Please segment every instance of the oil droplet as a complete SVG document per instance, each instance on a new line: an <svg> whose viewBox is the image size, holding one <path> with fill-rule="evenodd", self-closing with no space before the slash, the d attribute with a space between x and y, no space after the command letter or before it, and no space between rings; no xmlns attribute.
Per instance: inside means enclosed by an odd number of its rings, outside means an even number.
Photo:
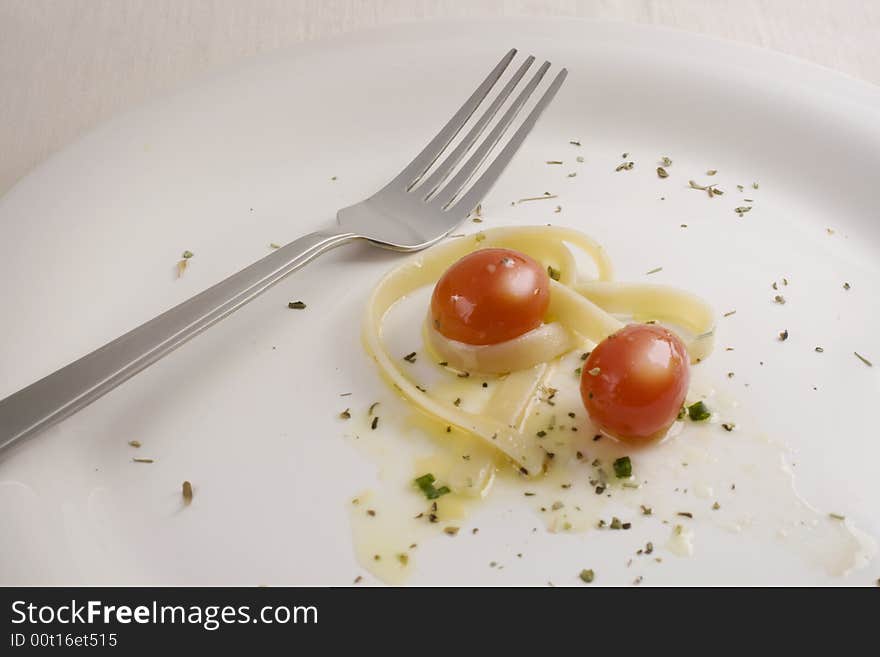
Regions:
<svg viewBox="0 0 880 657"><path fill-rule="evenodd" d="M694 552L694 531L680 524L674 526L671 531L670 537L665 546L672 554L681 557L691 557Z"/></svg>

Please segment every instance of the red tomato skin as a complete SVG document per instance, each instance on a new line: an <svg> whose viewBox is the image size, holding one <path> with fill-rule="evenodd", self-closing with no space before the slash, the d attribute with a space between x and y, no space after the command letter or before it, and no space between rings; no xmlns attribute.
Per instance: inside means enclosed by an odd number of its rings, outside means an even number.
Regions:
<svg viewBox="0 0 880 657"><path fill-rule="evenodd" d="M680 338L667 329L656 325L630 324L602 341L592 352L584 364L581 377L581 394L584 405L593 422L604 432L626 442L642 442L662 437L675 420L685 400L690 380L689 361L687 351Z"/></svg>
<svg viewBox="0 0 880 657"><path fill-rule="evenodd" d="M497 344L517 337L540 326L549 304L549 276L542 266L529 256L509 249L487 248L470 253L452 265L437 282L431 298L431 314L434 327L447 338L472 345Z"/></svg>

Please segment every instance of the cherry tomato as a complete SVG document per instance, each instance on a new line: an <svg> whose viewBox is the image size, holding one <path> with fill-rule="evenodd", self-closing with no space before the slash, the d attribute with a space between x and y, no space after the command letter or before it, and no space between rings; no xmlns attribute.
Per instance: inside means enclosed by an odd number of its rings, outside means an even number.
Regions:
<svg viewBox="0 0 880 657"><path fill-rule="evenodd" d="M432 295L431 311L434 327L447 338L472 345L496 344L512 339L540 326L549 303L549 275L538 263L527 255L509 249L488 248L468 254L452 265L439 280Z"/></svg>
<svg viewBox="0 0 880 657"><path fill-rule="evenodd" d="M602 430L624 441L640 441L660 437L676 419L686 396L690 378L688 354L680 338L665 328L655 325L631 324L613 334L597 345L583 365L581 379L581 394L585 407L591 418Z"/></svg>

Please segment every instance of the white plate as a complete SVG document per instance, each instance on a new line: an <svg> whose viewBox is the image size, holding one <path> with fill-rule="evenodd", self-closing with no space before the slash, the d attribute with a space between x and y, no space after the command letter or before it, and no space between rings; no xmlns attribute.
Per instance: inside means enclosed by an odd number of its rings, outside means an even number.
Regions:
<svg viewBox="0 0 880 657"><path fill-rule="evenodd" d="M703 367L770 434L793 447L803 497L879 536L876 413L880 371L856 360L855 350L880 364L880 241L876 189L880 160L880 89L780 55L677 32L611 24L535 20L404 25L308 45L252 64L118 118L52 158L0 200L0 308L0 396L8 395L266 254L268 243L286 241L331 222L336 209L365 197L409 160L510 46L570 68L565 87L483 206L489 224L557 222L586 230L606 245L622 279L642 280L647 270L662 266L654 281L678 284L737 314L720 322L719 345L735 344L736 352L718 351ZM310 265L237 314L77 415L0 458L0 584L346 584L363 571L353 553L347 501L374 482L377 464L345 438L338 411L390 396L360 346L359 326L365 295L381 274L399 260L392 254L352 246ZM573 584L586 556L608 584L631 582L618 544L596 532L564 537L531 531L536 515L526 504L488 503L476 516L485 529L478 537L437 538L413 567L416 584ZM755 548L745 536L707 534L690 559L670 558L646 575L645 583L870 583L879 575L877 564L835 579L784 550ZM541 202L510 207L510 200L546 191L560 194L561 214ZM717 199L687 188L687 179L716 182L728 193ZM175 281L174 264L185 248L196 254L184 276ZM785 305L773 304L772 280L789 279ZM669 180L659 180L653 169L663 154L674 159ZM180 482L195 483L195 503L180 506ZM137 456L156 458L154 465L132 463L131 439L144 443ZM633 171L614 173L623 151L637 164ZM753 197L754 209L740 220L732 209ZM287 311L286 302L306 300L307 311ZM491 558L509 564L503 572L485 566ZM544 165L550 158L567 160L564 167Z"/></svg>

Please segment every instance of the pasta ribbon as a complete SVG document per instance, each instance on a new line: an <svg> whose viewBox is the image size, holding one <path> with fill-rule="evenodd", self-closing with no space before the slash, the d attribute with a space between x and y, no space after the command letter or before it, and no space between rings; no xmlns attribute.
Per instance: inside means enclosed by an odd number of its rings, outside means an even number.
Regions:
<svg viewBox="0 0 880 657"><path fill-rule="evenodd" d="M537 439L522 432L527 413L560 357L576 348L592 347L625 325L617 316L627 316L636 321L656 321L668 324L682 337L692 362L699 362L712 352L715 316L711 307L694 294L666 285L612 281L612 265L603 247L587 235L573 229L547 226L495 228L465 237L451 239L406 260L383 277L368 300L362 335L367 349L388 381L421 411L479 437L512 459L524 474L532 476L542 473L547 454ZM551 282L549 308L543 324L532 331L501 344L478 346L452 341L438 333L428 320L422 329L426 348L460 372L499 375L499 384L485 409L474 414L419 388L385 347L382 338L383 321L394 304L419 289L434 284L451 265L472 251L492 247L513 249L524 253L559 274ZM580 274L572 247L588 257L596 273L591 278Z"/></svg>

